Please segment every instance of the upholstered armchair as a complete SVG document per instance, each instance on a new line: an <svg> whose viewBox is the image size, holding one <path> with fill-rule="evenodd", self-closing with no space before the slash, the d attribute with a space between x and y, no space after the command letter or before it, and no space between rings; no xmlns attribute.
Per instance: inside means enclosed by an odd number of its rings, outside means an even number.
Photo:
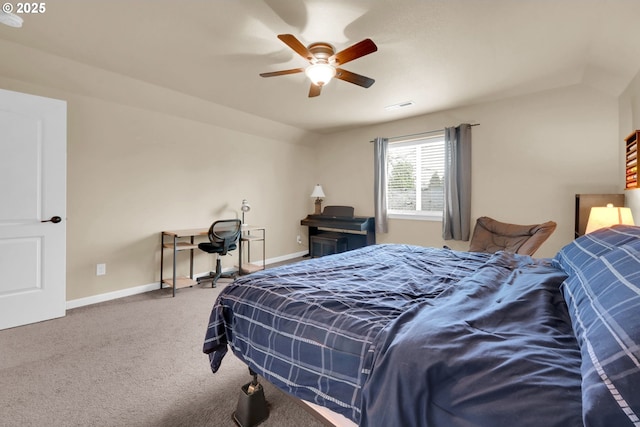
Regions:
<svg viewBox="0 0 640 427"><path fill-rule="evenodd" d="M504 223L485 216L478 218L471 238L469 251L474 252L485 252L492 253L501 251L532 256L554 231L557 225L554 221L549 221L541 224L527 225L521 225Z"/></svg>

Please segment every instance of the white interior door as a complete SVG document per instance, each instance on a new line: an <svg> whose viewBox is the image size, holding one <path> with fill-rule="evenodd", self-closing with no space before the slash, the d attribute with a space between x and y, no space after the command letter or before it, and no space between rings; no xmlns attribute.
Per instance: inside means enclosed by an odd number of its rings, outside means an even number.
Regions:
<svg viewBox="0 0 640 427"><path fill-rule="evenodd" d="M66 305L66 102L9 91L0 89L0 329L8 328L64 316ZM57 223L55 217L61 218Z"/></svg>

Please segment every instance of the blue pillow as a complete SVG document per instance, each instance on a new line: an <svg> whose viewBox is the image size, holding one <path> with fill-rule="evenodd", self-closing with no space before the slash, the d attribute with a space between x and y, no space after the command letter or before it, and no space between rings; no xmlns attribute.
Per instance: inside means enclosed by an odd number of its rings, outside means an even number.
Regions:
<svg viewBox="0 0 640 427"><path fill-rule="evenodd" d="M553 262L557 267L561 268L570 275L575 271L583 268L590 262L618 247L624 244L640 239L640 227L624 225L618 225L601 229L586 235L581 236L561 249L554 258Z"/></svg>
<svg viewBox="0 0 640 427"><path fill-rule="evenodd" d="M582 376L583 420L585 426L609 426L640 425L640 238L622 240L630 242L618 247L608 247L610 234L603 233L595 239L580 244L581 248L589 248L589 262L581 254L578 260L569 258L567 254L576 254L575 250L566 251L563 257L571 266L573 270L563 284L562 288L582 356L581 369ZM602 255L594 258L596 252L606 247Z"/></svg>

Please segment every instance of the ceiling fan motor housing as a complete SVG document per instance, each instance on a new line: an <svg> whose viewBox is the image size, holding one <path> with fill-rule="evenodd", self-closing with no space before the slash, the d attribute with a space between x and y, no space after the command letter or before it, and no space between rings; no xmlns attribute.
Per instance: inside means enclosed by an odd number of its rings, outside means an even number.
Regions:
<svg viewBox="0 0 640 427"><path fill-rule="evenodd" d="M314 58L309 58L309 60L315 63L329 63L329 58L335 54L335 50L330 44L322 42L316 42L318 43L313 43L308 46L308 50L312 53Z"/></svg>

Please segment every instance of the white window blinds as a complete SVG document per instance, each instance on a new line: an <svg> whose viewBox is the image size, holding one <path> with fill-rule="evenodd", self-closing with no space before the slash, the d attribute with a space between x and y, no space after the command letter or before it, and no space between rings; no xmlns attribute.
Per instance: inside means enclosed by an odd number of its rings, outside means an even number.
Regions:
<svg viewBox="0 0 640 427"><path fill-rule="evenodd" d="M439 134L428 138L414 139L388 143L388 175L387 200L389 214L423 215L432 216L437 215L441 216L444 208L444 134Z"/></svg>

